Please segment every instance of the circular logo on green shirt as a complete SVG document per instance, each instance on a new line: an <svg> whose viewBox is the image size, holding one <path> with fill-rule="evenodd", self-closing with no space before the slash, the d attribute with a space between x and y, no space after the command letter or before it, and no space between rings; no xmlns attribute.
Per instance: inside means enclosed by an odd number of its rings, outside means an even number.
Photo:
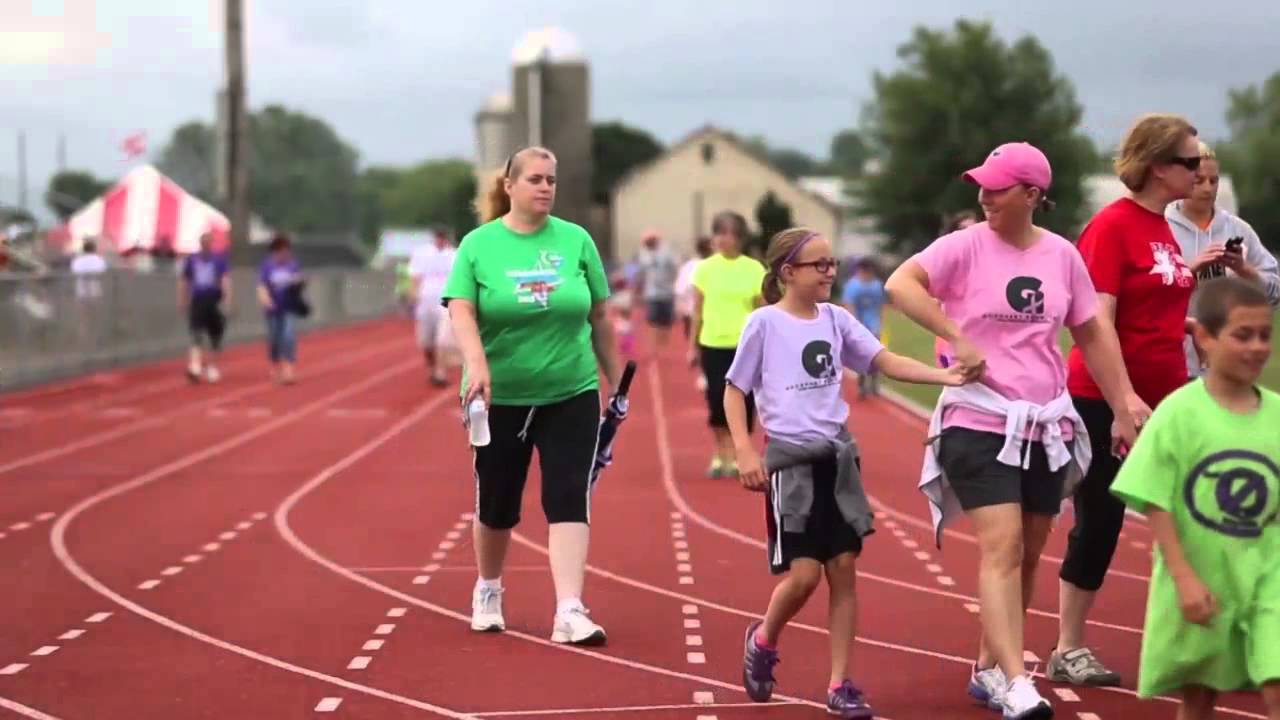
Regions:
<svg viewBox="0 0 1280 720"><path fill-rule="evenodd" d="M1277 492L1280 488L1280 468L1269 458L1261 454L1244 450L1229 450L1212 454L1197 464L1190 473L1184 488L1184 498L1191 516L1202 525L1219 533L1240 538L1255 538L1261 535L1263 527L1275 521L1278 511Z"/></svg>

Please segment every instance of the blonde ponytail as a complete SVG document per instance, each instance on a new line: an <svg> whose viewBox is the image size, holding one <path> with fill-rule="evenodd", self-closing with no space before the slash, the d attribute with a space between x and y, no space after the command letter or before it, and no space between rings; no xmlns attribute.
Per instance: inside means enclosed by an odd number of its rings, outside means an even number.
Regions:
<svg viewBox="0 0 1280 720"><path fill-rule="evenodd" d="M493 178L488 189L481 196L477 202L477 210L481 224L487 223L505 215L511 210L511 200L505 189L505 176L504 172L497 172Z"/></svg>
<svg viewBox="0 0 1280 720"><path fill-rule="evenodd" d="M766 303L770 305L775 304L781 300L783 296L783 291L779 275L775 270L771 268L767 272L762 282L761 291L762 296Z"/></svg>

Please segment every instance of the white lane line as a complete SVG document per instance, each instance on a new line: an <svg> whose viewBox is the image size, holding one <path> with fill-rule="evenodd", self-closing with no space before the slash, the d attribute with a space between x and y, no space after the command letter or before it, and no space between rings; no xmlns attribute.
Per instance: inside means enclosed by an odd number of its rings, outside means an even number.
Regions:
<svg viewBox="0 0 1280 720"><path fill-rule="evenodd" d="M379 635L388 635L392 633L396 627L395 624L380 624L374 629L374 634Z"/></svg>
<svg viewBox="0 0 1280 720"><path fill-rule="evenodd" d="M939 564L930 563L925 566L927 571L931 573L938 574L942 572L942 568Z"/></svg>
<svg viewBox="0 0 1280 720"><path fill-rule="evenodd" d="M689 618L685 618L683 621L683 625L684 629L691 630L701 629L701 621L697 619Z"/></svg>
<svg viewBox="0 0 1280 720"><path fill-rule="evenodd" d="M458 541L461 537L461 531L453 530L446 533L446 539L452 541Z"/></svg>
<svg viewBox="0 0 1280 720"><path fill-rule="evenodd" d="M676 560L682 562L690 560L690 553L685 551L676 552Z"/></svg>
<svg viewBox="0 0 1280 720"><path fill-rule="evenodd" d="M684 604L682 607L682 613L685 615L694 615L698 614L698 606L693 604Z"/></svg>
<svg viewBox="0 0 1280 720"><path fill-rule="evenodd" d="M58 639L63 640L74 640L85 634L84 629L71 629L59 636Z"/></svg>
<svg viewBox="0 0 1280 720"><path fill-rule="evenodd" d="M424 585L429 583L431 576L429 575L420 575L413 578L412 584L417 585Z"/></svg>
<svg viewBox="0 0 1280 720"><path fill-rule="evenodd" d="M1081 712L1077 714L1078 720L1101 720L1100 716L1094 713L1088 712ZM1255 717L1261 717L1260 715Z"/></svg>
<svg viewBox="0 0 1280 720"><path fill-rule="evenodd" d="M692 573L692 568L691 564L687 563L677 563L677 572L686 573Z"/></svg>
<svg viewBox="0 0 1280 720"><path fill-rule="evenodd" d="M973 603L965 603L964 605L965 609L971 613L978 614L980 611L980 605Z"/></svg>
<svg viewBox="0 0 1280 720"><path fill-rule="evenodd" d="M375 640L370 640L364 643L361 649L368 651L373 651L380 650L384 646L385 642L384 640L380 640L374 639Z"/></svg>
<svg viewBox="0 0 1280 720"><path fill-rule="evenodd" d="M701 647L703 644L703 638L699 635L686 635L685 640L686 646L693 647Z"/></svg>
<svg viewBox="0 0 1280 720"><path fill-rule="evenodd" d="M36 520L40 522L45 522L53 519L57 515L52 512L45 512L36 516Z"/></svg>
<svg viewBox="0 0 1280 720"><path fill-rule="evenodd" d="M252 516L253 520L258 521L265 520L268 516L268 514L264 512L257 512Z"/></svg>
<svg viewBox="0 0 1280 720"><path fill-rule="evenodd" d="M677 511L671 511L670 514L671 519L681 519L682 517L681 513Z"/></svg>
<svg viewBox="0 0 1280 720"><path fill-rule="evenodd" d="M452 549L455 547L455 543L446 540L439 543L438 547L443 551L447 551Z"/></svg>
<svg viewBox="0 0 1280 720"><path fill-rule="evenodd" d="M180 566L171 566L164 569L161 574L165 576L173 576L179 574L184 571L184 568Z"/></svg>
<svg viewBox="0 0 1280 720"><path fill-rule="evenodd" d="M242 521L235 526L236 529L242 531L247 530L252 527L253 523L249 521Z"/></svg>
<svg viewBox="0 0 1280 720"><path fill-rule="evenodd" d="M0 675L16 675L30 666L26 664L14 663L0 669Z"/></svg>
<svg viewBox="0 0 1280 720"><path fill-rule="evenodd" d="M694 584L694 579L690 576L681 576L678 581L680 585L690 585Z"/></svg>
<svg viewBox="0 0 1280 720"><path fill-rule="evenodd" d="M1079 696L1072 690L1064 688L1054 688L1054 692L1063 702L1079 702L1080 700Z"/></svg>
<svg viewBox="0 0 1280 720"><path fill-rule="evenodd" d="M914 550L920 546L916 541L912 540L902 540L902 543L905 548L912 550Z"/></svg>
<svg viewBox="0 0 1280 720"><path fill-rule="evenodd" d="M92 623L101 623L110 617L114 613L108 612L99 612L86 618L85 622Z"/></svg>
<svg viewBox="0 0 1280 720"><path fill-rule="evenodd" d="M193 564L201 561L204 558L200 555L196 554L185 556L181 561L188 564Z"/></svg>
<svg viewBox="0 0 1280 720"><path fill-rule="evenodd" d="M913 554L919 560L924 561L928 561L931 557L929 553L924 551L918 551Z"/></svg>
<svg viewBox="0 0 1280 720"><path fill-rule="evenodd" d="M201 550L208 553L215 552L221 548L221 544L214 542L205 544L201 549Z"/></svg>
<svg viewBox="0 0 1280 720"><path fill-rule="evenodd" d="M688 652L686 656L687 658L687 662L691 664L706 664L706 659L705 654L700 652Z"/></svg>
<svg viewBox="0 0 1280 720"><path fill-rule="evenodd" d="M315 712L322 712L327 713L336 711L342 702L342 698L329 697L321 700L315 707Z"/></svg>
<svg viewBox="0 0 1280 720"><path fill-rule="evenodd" d="M41 657L50 655L60 649L60 646L42 646L30 654L33 656Z"/></svg>
<svg viewBox="0 0 1280 720"><path fill-rule="evenodd" d="M143 590L149 590L153 589L161 584L161 580L151 579L139 584L136 588Z"/></svg>
<svg viewBox="0 0 1280 720"><path fill-rule="evenodd" d="M693 703L701 705L710 705L715 703L714 693L710 691L695 691L693 694Z"/></svg>
<svg viewBox="0 0 1280 720"><path fill-rule="evenodd" d="M407 608L391 608L387 613L387 617L401 617L405 616L407 612Z"/></svg>
<svg viewBox="0 0 1280 720"><path fill-rule="evenodd" d="M373 659L368 656L357 656L352 659L346 669L357 670L362 670L367 668Z"/></svg>
<svg viewBox="0 0 1280 720"><path fill-rule="evenodd" d="M233 531L227 531L222 533L218 536L220 540L224 541L229 541L234 539L237 537L237 533Z"/></svg>
<svg viewBox="0 0 1280 720"><path fill-rule="evenodd" d="M6 698L0 696L0 708L6 709L28 718L35 720L60 720L56 716L50 715L36 709Z"/></svg>
<svg viewBox="0 0 1280 720"><path fill-rule="evenodd" d="M935 578L939 584L946 586L954 586L955 582L950 576L940 575Z"/></svg>
<svg viewBox="0 0 1280 720"><path fill-rule="evenodd" d="M433 563L434 564L429 564L422 568L423 571L427 573L433 573L438 571L441 569L441 565Z"/></svg>
<svg viewBox="0 0 1280 720"><path fill-rule="evenodd" d="M1024 650L1024 662L1035 664L1042 662L1038 655L1034 652L1030 650Z"/></svg>
<svg viewBox="0 0 1280 720"><path fill-rule="evenodd" d="M30 522L17 522L10 526L10 530L17 532L18 531L22 531L28 529L32 526Z"/></svg>

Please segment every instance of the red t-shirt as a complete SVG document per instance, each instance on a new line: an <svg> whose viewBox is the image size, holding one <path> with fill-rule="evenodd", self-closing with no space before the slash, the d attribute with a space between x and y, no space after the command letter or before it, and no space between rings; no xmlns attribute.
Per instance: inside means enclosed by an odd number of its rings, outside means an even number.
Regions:
<svg viewBox="0 0 1280 720"><path fill-rule="evenodd" d="M1116 297L1116 327L1126 367L1136 393L1152 408L1188 380L1184 346L1186 317L1196 282L1164 215L1150 211L1128 198L1119 199L1101 210L1082 232L1078 245L1096 290ZM1068 358L1068 391L1074 396L1103 399L1102 393L1091 376L1079 347L1073 347Z"/></svg>

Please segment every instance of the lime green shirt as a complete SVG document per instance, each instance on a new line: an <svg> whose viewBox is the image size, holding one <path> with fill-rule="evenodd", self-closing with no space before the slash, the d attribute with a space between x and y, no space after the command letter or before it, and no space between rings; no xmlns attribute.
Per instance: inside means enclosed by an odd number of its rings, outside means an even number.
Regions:
<svg viewBox="0 0 1280 720"><path fill-rule="evenodd" d="M749 315L756 307L756 301L761 295L761 287L766 271L763 265L753 258L743 255L729 259L718 253L700 262L695 269L692 283L702 295L701 329L697 343L705 347L724 349L736 348Z"/></svg>
<svg viewBox="0 0 1280 720"><path fill-rule="evenodd" d="M1280 396L1263 388L1259 410L1248 416L1226 411L1208 392L1201 379L1172 392L1157 408L1114 482L1111 491L1133 509L1144 512L1154 507L1171 513L1182 549L1195 573L1216 597L1221 611L1208 628L1186 622L1183 618L1175 586L1161 552L1156 548L1141 652L1138 693L1147 698L1195 683L1225 691L1256 687L1260 681L1280 677L1280 524Z"/></svg>
<svg viewBox="0 0 1280 720"><path fill-rule="evenodd" d="M510 229L499 219L481 225L463 238L443 294L444 300L463 299L475 304L480 334L490 371L492 404L535 406L555 403L599 387L597 364L593 349L588 315L592 305L608 298L608 282L596 245L587 231L579 225L550 216L544 226L534 233L520 234Z"/></svg>

